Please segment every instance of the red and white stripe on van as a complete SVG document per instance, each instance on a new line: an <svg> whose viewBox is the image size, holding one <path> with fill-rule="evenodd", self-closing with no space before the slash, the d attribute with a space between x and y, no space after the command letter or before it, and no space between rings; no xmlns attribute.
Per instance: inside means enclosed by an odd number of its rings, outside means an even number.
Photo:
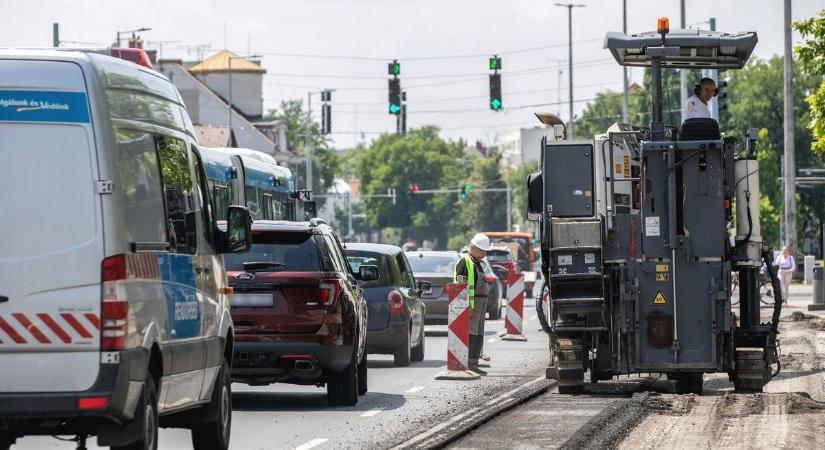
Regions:
<svg viewBox="0 0 825 450"><path fill-rule="evenodd" d="M6 347L16 345L45 344L84 344L95 345L99 337L100 320L97 314L90 312L69 312L49 313L45 312L31 313L16 312L8 314L0 314L0 347Z"/></svg>

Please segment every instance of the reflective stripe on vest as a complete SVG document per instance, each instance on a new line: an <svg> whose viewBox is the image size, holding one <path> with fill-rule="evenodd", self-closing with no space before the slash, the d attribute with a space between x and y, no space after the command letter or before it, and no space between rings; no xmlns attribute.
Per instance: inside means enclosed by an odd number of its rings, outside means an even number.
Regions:
<svg viewBox="0 0 825 450"><path fill-rule="evenodd" d="M474 308L475 286L474 265L471 258L469 254L465 254L461 257L465 262L465 266L467 270L467 283L469 291L469 304L470 308ZM457 272L454 266L454 274L453 278L454 282L457 282Z"/></svg>

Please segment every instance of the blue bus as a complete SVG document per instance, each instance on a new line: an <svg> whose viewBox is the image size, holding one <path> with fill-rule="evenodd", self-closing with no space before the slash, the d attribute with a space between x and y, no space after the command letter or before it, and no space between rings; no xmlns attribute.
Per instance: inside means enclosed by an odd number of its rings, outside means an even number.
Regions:
<svg viewBox="0 0 825 450"><path fill-rule="evenodd" d="M262 152L247 149L231 148L200 148L205 166L208 184L213 198L218 220L225 220L224 214L228 205L242 205L247 207L254 220L296 220L296 204L295 183L291 171L286 167L278 166L274 158Z"/></svg>

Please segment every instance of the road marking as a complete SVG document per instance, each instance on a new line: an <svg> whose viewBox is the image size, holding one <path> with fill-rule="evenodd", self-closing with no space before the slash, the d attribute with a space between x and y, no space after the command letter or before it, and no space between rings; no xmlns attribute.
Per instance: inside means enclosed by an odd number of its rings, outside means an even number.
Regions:
<svg viewBox="0 0 825 450"><path fill-rule="evenodd" d="M317 438L319 439L314 439L310 441L295 448L294 450L308 450L324 443L328 441L328 439L324 438Z"/></svg>
<svg viewBox="0 0 825 450"><path fill-rule="evenodd" d="M530 320L531 321L536 319L537 317L537 315L533 315L527 320Z"/></svg>
<svg viewBox="0 0 825 450"><path fill-rule="evenodd" d="M491 343L497 342L495 341L498 339L494 338L490 338L492 339L487 339L489 340L486 342Z"/></svg>
<svg viewBox="0 0 825 450"><path fill-rule="evenodd" d="M424 387L426 386L416 386L406 391L405 392L405 393L410 394L418 392L426 388Z"/></svg>
<svg viewBox="0 0 825 450"><path fill-rule="evenodd" d="M373 410L367 411L360 415L360 417L371 417L376 415L381 412L382 412L382 409L375 409Z"/></svg>

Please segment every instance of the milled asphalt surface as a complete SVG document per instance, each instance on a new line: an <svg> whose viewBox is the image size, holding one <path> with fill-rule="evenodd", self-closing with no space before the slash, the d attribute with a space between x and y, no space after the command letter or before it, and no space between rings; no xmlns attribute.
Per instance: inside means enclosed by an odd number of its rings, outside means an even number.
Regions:
<svg viewBox="0 0 825 450"><path fill-rule="evenodd" d="M446 326L428 327L425 360L402 368L394 368L391 355L369 355L369 392L353 407L328 407L324 388L279 384L262 387L253 387L235 383L233 387L234 408L231 441L231 449L373 449L388 448L401 443L456 415L514 388L543 375L549 359L547 335L540 331L532 298L525 298L525 332L528 342L501 341L497 335L504 327L503 320L487 321L485 351L492 359L489 375L477 381L435 381L434 376L446 367ZM75 449L75 444L41 436L31 436L19 440L13 449ZM159 449L192 449L188 430L162 429L159 438ZM88 441L89 448L97 448L95 437Z"/></svg>

